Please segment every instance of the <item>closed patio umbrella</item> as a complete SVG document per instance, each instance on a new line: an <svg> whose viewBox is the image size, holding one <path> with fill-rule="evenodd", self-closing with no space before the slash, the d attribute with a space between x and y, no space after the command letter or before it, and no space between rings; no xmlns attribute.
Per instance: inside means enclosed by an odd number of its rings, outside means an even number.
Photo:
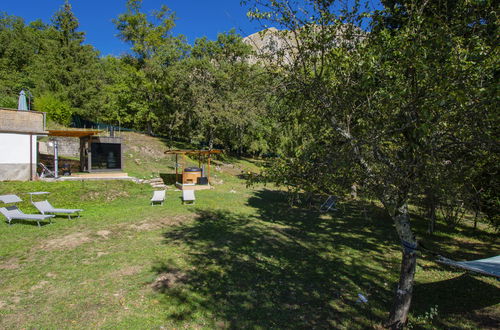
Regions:
<svg viewBox="0 0 500 330"><path fill-rule="evenodd" d="M26 96L24 90L21 90L20 94L19 95L18 106L18 110L28 110L27 102L26 100Z"/></svg>

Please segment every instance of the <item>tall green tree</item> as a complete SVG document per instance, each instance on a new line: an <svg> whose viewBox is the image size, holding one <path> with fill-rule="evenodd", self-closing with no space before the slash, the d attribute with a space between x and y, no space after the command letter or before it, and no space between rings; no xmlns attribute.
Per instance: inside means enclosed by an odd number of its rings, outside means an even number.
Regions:
<svg viewBox="0 0 500 330"><path fill-rule="evenodd" d="M205 38L197 39L190 53L190 57L185 59L179 67L178 74L176 78L175 97L177 101L185 110L186 124L192 127L191 139L206 143L208 147L212 149L215 145L222 146L232 152L248 152L259 153L267 150L264 134L265 102L267 96L266 87L268 82L264 73L259 67L248 63L248 59L251 54L251 47L244 43L241 37L233 31L227 33L220 33L215 41L210 41Z"/></svg>
<svg viewBox="0 0 500 330"><path fill-rule="evenodd" d="M111 56L107 56L100 59L100 70L102 79L101 82L102 86L95 101L100 105L91 107L94 110L87 113L88 118L97 122L102 122L118 126L130 127L134 127L134 114L129 106L133 101L134 92L131 88L132 82L136 74L137 68L121 58Z"/></svg>
<svg viewBox="0 0 500 330"><path fill-rule="evenodd" d="M0 16L0 98L1 106L17 108L17 97L21 89L26 89L33 90L36 84L30 67L42 50L44 40L47 38L47 26L38 20L27 25L21 18L1 13Z"/></svg>
<svg viewBox="0 0 500 330"><path fill-rule="evenodd" d="M83 44L85 38L83 32L78 31L79 23L72 11L71 4L67 0L64 5L55 13L52 19L52 24L47 31L48 36L43 42L40 54L36 57L31 66L36 84L37 95L49 94L57 96L62 101L69 101L72 111L76 111L85 116L90 114L99 105L95 101L101 86L101 74L98 53L92 46Z"/></svg>
<svg viewBox="0 0 500 330"><path fill-rule="evenodd" d="M129 42L132 46L132 50L141 62L154 56L158 50L164 46L172 36L171 30L175 25L175 15L166 5L162 5L159 11L153 11L151 19L147 14L141 12L142 0L128 0L126 5L127 7L127 12L119 16L114 22L119 32L119 37L126 42Z"/></svg>
<svg viewBox="0 0 500 330"><path fill-rule="evenodd" d="M151 135L154 129L162 134L164 120L163 116L172 112L169 100L171 84L169 77L170 67L184 56L186 47L182 36L176 37L172 35L172 29L175 25L175 14L164 4L159 11L154 11L150 17L141 11L142 0L127 0L127 12L120 15L114 22L119 32L119 37L132 45L133 56L125 60L136 67L133 84L134 96L134 102L129 104L135 113L134 121L137 128L146 129Z"/></svg>
<svg viewBox="0 0 500 330"><path fill-rule="evenodd" d="M471 158L490 152L493 142L497 103L491 101L497 87L494 81L498 56L494 57L496 38L486 31L498 31L498 22L492 15L492 3L461 1L447 13L437 10L433 2L409 1L377 14L371 33L363 33L361 22L367 14L358 12L358 6L344 7L341 2L312 0L299 7L287 0L270 2L255 0L250 14L254 18L273 21L290 31L294 41L289 43L293 61L280 66L285 73L281 92L286 101L281 117L288 133L282 156L273 174L290 174L290 168L300 168L301 164L313 161L321 171L331 172L332 184L343 184L345 190L354 182L360 182L367 193L378 198L392 219L401 244L402 254L400 276L388 322L391 328L401 328L406 323L412 297L418 245L411 225L408 204L437 168L444 177L468 166ZM315 179L317 175L304 180L294 179L303 188L320 185ZM336 172L347 176L340 181ZM279 181L286 184L287 177L280 177Z"/></svg>
<svg viewBox="0 0 500 330"><path fill-rule="evenodd" d="M42 96L52 100L56 99L61 104L70 103L69 107L63 107L67 113L63 117L68 119L75 110L86 116L97 107L96 96L99 92L101 79L98 54L91 45L83 45L84 33L78 31L79 26L78 21L72 12L70 3L66 1L62 7L55 13L52 19L52 24L45 24L39 20L26 25L22 19L4 14L0 17L0 79L5 81L1 85L5 93L15 97L22 88L29 89L35 98Z"/></svg>

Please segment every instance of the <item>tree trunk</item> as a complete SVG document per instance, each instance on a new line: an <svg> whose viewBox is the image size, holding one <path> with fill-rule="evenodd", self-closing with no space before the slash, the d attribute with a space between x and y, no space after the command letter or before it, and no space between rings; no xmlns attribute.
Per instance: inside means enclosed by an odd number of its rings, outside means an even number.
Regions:
<svg viewBox="0 0 500 330"><path fill-rule="evenodd" d="M358 196L357 188L357 184L355 183L354 182L351 186L351 190L350 194L352 199L356 200Z"/></svg>
<svg viewBox="0 0 500 330"><path fill-rule="evenodd" d="M429 226L428 231L430 235L433 235L435 230L435 225L436 217L435 206L434 204L431 208L429 216L430 218Z"/></svg>
<svg viewBox="0 0 500 330"><path fill-rule="evenodd" d="M416 268L417 256L416 251L412 251L405 248L402 254L400 277L396 293L395 294L392 308L388 324L391 329L402 329L406 323L411 303L413 289L414 279Z"/></svg>
<svg viewBox="0 0 500 330"><path fill-rule="evenodd" d="M213 148L213 135L212 131L210 131L208 145L209 150L212 150Z"/></svg>
<svg viewBox="0 0 500 330"><path fill-rule="evenodd" d="M476 208L474 219L474 228L472 229L476 230L477 228L477 222L479 214L479 210L477 209Z"/></svg>
<svg viewBox="0 0 500 330"><path fill-rule="evenodd" d="M147 134L151 136L153 135L152 124L151 120L148 120L147 125Z"/></svg>
<svg viewBox="0 0 500 330"><path fill-rule="evenodd" d="M427 208L427 216L430 220L428 228L428 233L432 236L435 230L436 212L436 199L434 193L430 188L426 193L425 204Z"/></svg>
<svg viewBox="0 0 500 330"><path fill-rule="evenodd" d="M417 243L410 226L407 204L405 203L398 208L393 217L398 234L403 246L402 260L401 265L399 283L395 295L388 323L387 325L392 329L402 329L406 323L411 303L413 290L414 278L416 269L417 255Z"/></svg>

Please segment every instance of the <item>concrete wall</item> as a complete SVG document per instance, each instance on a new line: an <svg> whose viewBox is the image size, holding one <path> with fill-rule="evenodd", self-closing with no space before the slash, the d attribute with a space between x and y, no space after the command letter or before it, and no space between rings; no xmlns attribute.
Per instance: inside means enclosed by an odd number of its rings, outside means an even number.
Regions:
<svg viewBox="0 0 500 330"><path fill-rule="evenodd" d="M0 133L0 164L30 164L30 135L24 134L20 134ZM36 135L32 135L31 140L32 159L35 163L36 159Z"/></svg>
<svg viewBox="0 0 500 330"><path fill-rule="evenodd" d="M29 133L42 134L46 133L44 125L45 125L45 113L41 112L33 111L23 111L11 109L0 108L0 132L17 133L15 132L24 133Z"/></svg>
<svg viewBox="0 0 500 330"><path fill-rule="evenodd" d="M49 139L58 141L58 156L76 157L80 158L80 139L76 137L52 137ZM40 154L45 154L54 155L54 147L49 145L49 141L44 142L39 142L38 145Z"/></svg>
<svg viewBox="0 0 500 330"><path fill-rule="evenodd" d="M30 171L29 164L0 164L0 181L28 181L30 178ZM35 163L33 166L32 172L35 176L36 168Z"/></svg>
<svg viewBox="0 0 500 330"><path fill-rule="evenodd" d="M26 134L22 134L0 133L0 181L13 180L30 180L30 135ZM37 160L36 135L31 136L31 144L33 168L32 174L35 175Z"/></svg>

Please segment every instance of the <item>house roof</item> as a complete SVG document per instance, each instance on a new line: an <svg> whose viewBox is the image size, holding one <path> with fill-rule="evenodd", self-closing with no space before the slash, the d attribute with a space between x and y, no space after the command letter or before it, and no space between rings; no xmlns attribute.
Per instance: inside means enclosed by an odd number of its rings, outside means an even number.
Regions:
<svg viewBox="0 0 500 330"><path fill-rule="evenodd" d="M85 129L77 129L79 130L73 129L75 130L48 130L49 134L47 135L52 136L73 137L81 137L97 135L100 131L99 130Z"/></svg>

